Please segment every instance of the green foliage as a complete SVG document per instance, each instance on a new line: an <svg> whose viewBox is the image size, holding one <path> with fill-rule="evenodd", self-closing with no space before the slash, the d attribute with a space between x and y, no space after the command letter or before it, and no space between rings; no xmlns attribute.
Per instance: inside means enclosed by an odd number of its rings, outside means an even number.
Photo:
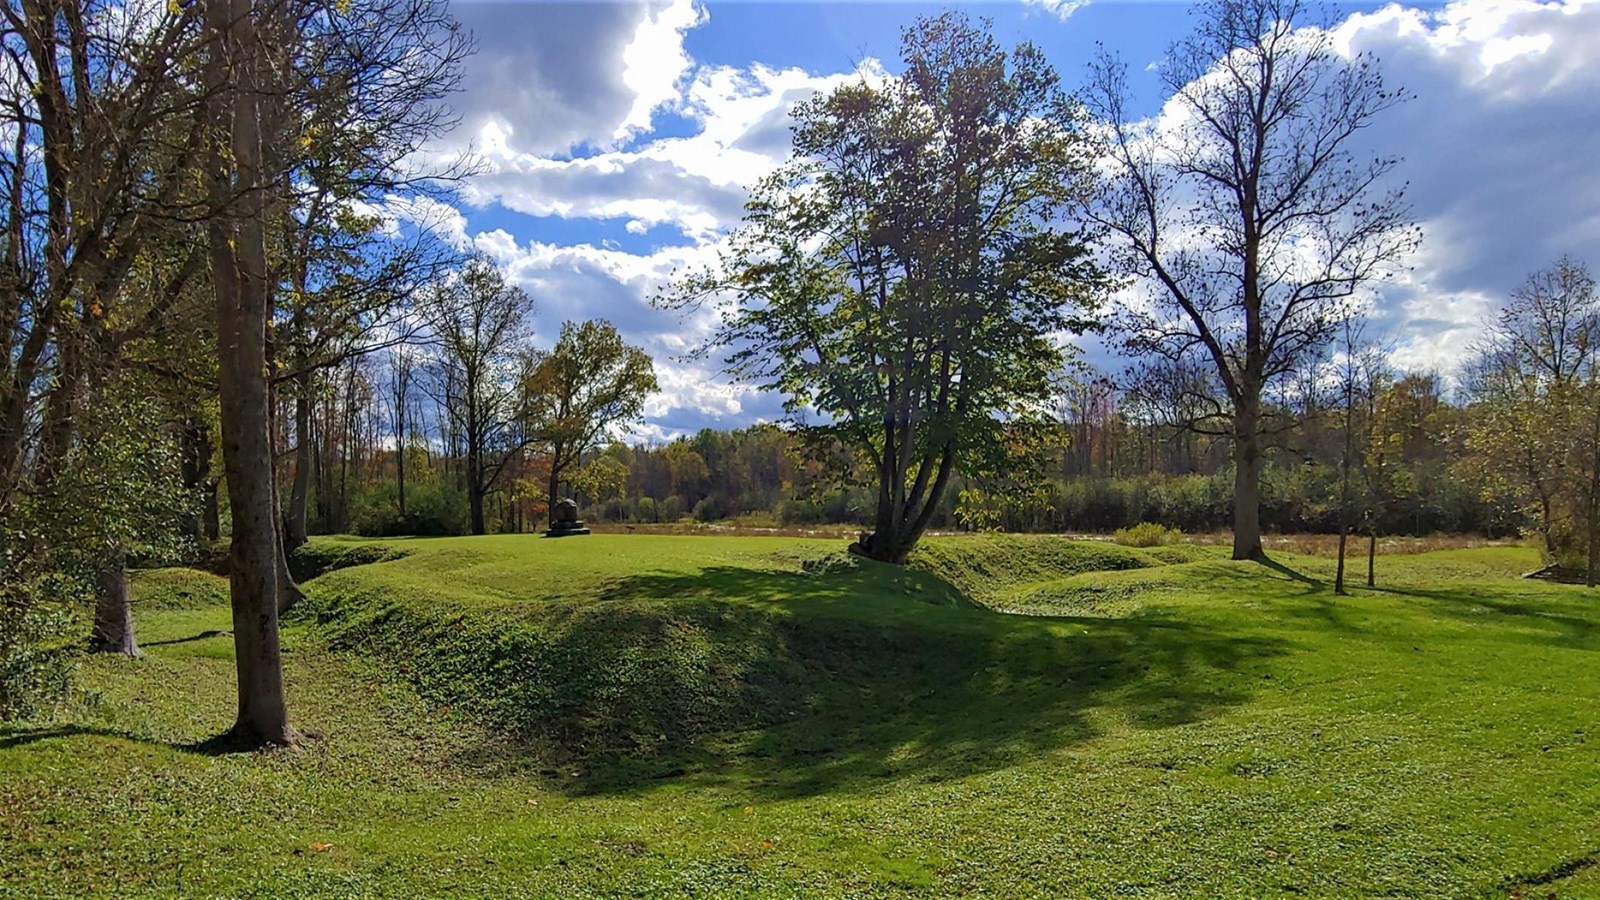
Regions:
<svg viewBox="0 0 1600 900"><path fill-rule="evenodd" d="M1181 542L1183 537L1182 531L1155 523L1143 522L1136 525L1115 530L1113 540L1117 543L1128 547L1146 548L1171 545Z"/></svg>
<svg viewBox="0 0 1600 900"><path fill-rule="evenodd" d="M71 640L84 627L82 617L76 614L80 602L86 595L87 586L49 569L48 559L28 552L38 539L37 533L17 526L17 520L25 517L14 509L0 534L0 722L32 718L50 712L67 694L76 653Z"/></svg>
<svg viewBox="0 0 1600 900"><path fill-rule="evenodd" d="M626 344L615 327L603 319L579 323L565 322L552 350L536 354L523 386L527 427L547 453L552 476L558 479L568 473L584 453L601 444L615 429L633 426L641 417L645 400L658 389L652 360L643 350ZM615 470L590 472L591 487L611 491L615 481Z"/></svg>
<svg viewBox="0 0 1600 900"><path fill-rule="evenodd" d="M908 75L879 86L855 82L797 106L791 163L753 190L745 225L716 269L681 279L659 302L675 308L692 307L710 295L736 298L707 349L722 350L732 375L784 395L806 454L836 483L848 483L866 473L881 487L875 535L862 545L873 557L898 562L916 540L956 470L974 478L1021 476L1053 425L1051 380L1069 356L1060 334L1085 330L1102 279L1082 235L1060 229L1056 213L1082 195L1092 167L1081 132L1083 117L1037 49L1026 43L1008 51L958 13L920 19L905 31L901 55ZM803 418L810 409L822 412L821 424Z"/></svg>
<svg viewBox="0 0 1600 900"><path fill-rule="evenodd" d="M93 600L97 577L103 567L120 556L167 562L195 556L197 550L179 527L197 499L182 488L178 452L160 428L165 419L156 395L139 379L119 377L107 380L79 413L79 436L46 479L18 493L0 513L0 720L46 713L66 696L79 639L86 633L84 614Z"/></svg>
<svg viewBox="0 0 1600 900"><path fill-rule="evenodd" d="M350 509L349 531L355 534L371 536L444 536L467 533L469 521L468 503L465 494L457 489L433 467L426 464L426 458L420 453L414 453L408 462L406 490L406 516L399 516L397 490L393 477L352 486L349 497Z"/></svg>

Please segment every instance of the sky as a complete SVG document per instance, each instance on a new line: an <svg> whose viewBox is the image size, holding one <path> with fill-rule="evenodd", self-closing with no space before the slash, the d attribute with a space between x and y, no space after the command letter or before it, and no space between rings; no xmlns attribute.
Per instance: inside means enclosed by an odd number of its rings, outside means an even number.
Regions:
<svg viewBox="0 0 1600 900"><path fill-rule="evenodd" d="M594 0L562 3L454 1L451 12L473 33L477 45L454 103L461 125L433 151L476 153L481 170L462 185L456 203L425 212L450 239L495 258L536 301L535 331L546 344L566 319L606 318L655 357L661 388L634 439L663 440L704 427L729 428L782 418L781 399L729 381L713 361L685 358L706 334L710 321L651 308L649 298L677 267L707 263L741 216L747 188L788 154L788 110L806 97L859 78L895 72L900 30L920 13L938 13L946 4L687 0ZM1451 373L1498 303L1533 271L1566 254L1600 265L1600 1L1458 0L1440 5L1346 4L1331 8L1337 45L1343 53L1376 55L1388 80L1416 95L1361 136L1374 151L1403 156L1395 177L1405 180L1423 245L1377 292L1375 320L1400 367ZM1027 40L1040 46L1070 89L1083 82L1085 65L1100 45L1128 62L1139 115L1155 115L1164 99L1151 69L1192 24L1183 3L1106 0L991 0L957 7L988 19L1003 44ZM1110 370L1122 364L1100 347L1090 361Z"/></svg>

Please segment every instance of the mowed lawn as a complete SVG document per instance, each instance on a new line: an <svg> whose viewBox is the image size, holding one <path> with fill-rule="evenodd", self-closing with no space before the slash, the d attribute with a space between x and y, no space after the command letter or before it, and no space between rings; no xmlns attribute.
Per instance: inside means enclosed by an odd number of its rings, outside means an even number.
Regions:
<svg viewBox="0 0 1600 900"><path fill-rule="evenodd" d="M904 571L844 557L836 540L597 534L558 541L519 536L387 542L396 559L320 574L285 634L291 714L310 736L302 748L265 754L208 755L203 742L231 722L233 675L224 585L198 572L145 572L136 581L144 658L87 661L80 700L56 720L0 729L0 897L991 897L1600 896L1600 592L1521 579L1536 557L1512 546L1379 558L1379 590L1332 594L1332 560L1283 555L1276 566L1226 561L1208 548L1131 549L1048 538L938 538ZM314 553L327 566L361 544L321 541Z"/></svg>

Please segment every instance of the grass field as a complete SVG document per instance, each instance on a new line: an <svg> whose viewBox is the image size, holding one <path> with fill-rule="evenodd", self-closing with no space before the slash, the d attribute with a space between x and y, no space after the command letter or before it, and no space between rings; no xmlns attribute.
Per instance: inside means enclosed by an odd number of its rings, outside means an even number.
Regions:
<svg viewBox="0 0 1600 900"><path fill-rule="evenodd" d="M1379 557L1380 590L1333 596L1330 559L1283 554L1277 566L1225 561L1217 549L1177 545L1149 551L1047 538L936 538L902 571L843 556L838 540L621 534L555 541L519 536L389 542L379 553L352 543L318 542L306 606L285 631L292 717L315 737L291 752L209 756L202 743L230 723L234 688L224 584L197 572L142 573L135 582L145 658L89 660L81 700L55 720L0 730L0 897L900 897L1600 896L1600 656L1600 595L1516 577L1537 561L1521 547L1496 547Z"/></svg>

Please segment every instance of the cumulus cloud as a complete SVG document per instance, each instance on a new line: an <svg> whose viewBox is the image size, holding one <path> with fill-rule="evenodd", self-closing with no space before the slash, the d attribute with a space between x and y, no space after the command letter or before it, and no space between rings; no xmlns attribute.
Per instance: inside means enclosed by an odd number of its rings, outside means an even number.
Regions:
<svg viewBox="0 0 1600 900"><path fill-rule="evenodd" d="M1600 171L1592 163L1600 152L1600 65L1600 6L1590 2L1543 3L1532 0L1459 0L1433 12L1392 5L1350 17L1334 31L1338 46L1348 54L1368 52L1380 59L1387 80L1412 92L1416 98L1387 115L1365 138L1374 151L1404 155L1397 174L1410 182L1408 195L1424 231L1424 246L1410 261L1411 270L1385 288L1380 316L1400 339L1395 362L1416 368L1454 369L1496 305L1530 272L1569 252L1580 257L1600 245Z"/></svg>
<svg viewBox="0 0 1600 900"><path fill-rule="evenodd" d="M1025 6L1038 9L1063 21L1067 20L1077 11L1089 5L1092 0L1022 0Z"/></svg>
<svg viewBox="0 0 1600 900"><path fill-rule="evenodd" d="M470 234L458 212L430 209L417 211L445 223L441 230L499 259L540 304L539 323L547 339L562 319L606 317L657 357L664 392L648 408L648 434L665 437L709 424L727 426L780 417L780 399L726 383L712 362L683 358L715 324L708 313L684 319L650 307L649 298L677 267L706 263L739 217L748 186L778 165L789 150L789 110L809 96L854 79L886 77L880 64L869 60L856 70L825 73L758 65L735 67L700 65L684 51L683 36L706 19L692 0L653 0L647 3L461 6L482 46L463 113L487 166L464 191L469 203L540 216L616 221L635 234L668 224L684 233L683 245L630 254L610 245L545 243L519 239L511 228ZM1334 29L1337 46L1348 55L1371 53L1380 60L1387 80L1416 95L1362 136L1370 151L1405 156L1399 169L1426 240L1405 271L1381 287L1377 318L1399 338L1394 361L1407 367L1452 369L1495 305L1529 273L1567 252L1580 256L1600 244L1600 170L1591 162L1600 152L1600 6L1589 0L1460 0L1430 11L1394 5L1349 16ZM664 109L691 133L652 136ZM1064 18L1082 4L1037 0L1044 11Z"/></svg>
<svg viewBox="0 0 1600 900"><path fill-rule="evenodd" d="M462 120L455 142L472 141L477 149L563 156L584 148L608 149L650 130L656 112L681 100L681 82L690 74L693 63L684 47L684 36L707 19L699 0L617 0L603 3L542 2L457 4L451 10L473 34L477 52L468 59L457 110Z"/></svg>
<svg viewBox="0 0 1600 900"><path fill-rule="evenodd" d="M500 125L491 123L481 136L478 147L484 170L467 184L462 197L475 206L499 205L532 216L624 220L636 233L661 224L673 225L694 241L710 241L741 217L748 187L772 171L787 156L791 109L802 100L855 78L882 79L882 67L870 59L857 72L817 75L798 69L705 67L684 83L673 106L698 129L693 135L649 140L638 146L570 159L519 151Z"/></svg>

